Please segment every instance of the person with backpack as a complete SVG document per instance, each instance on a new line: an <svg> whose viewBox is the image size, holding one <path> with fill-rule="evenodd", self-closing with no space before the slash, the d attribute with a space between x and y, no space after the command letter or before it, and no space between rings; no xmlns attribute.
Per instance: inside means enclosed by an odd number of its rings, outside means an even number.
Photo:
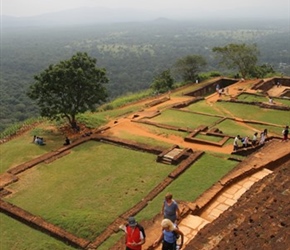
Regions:
<svg viewBox="0 0 290 250"><path fill-rule="evenodd" d="M146 237L144 228L139 224L137 222L134 217L129 217L128 219L128 223L125 225L121 225L120 228L125 231L126 237L126 250L140 250L142 249L142 245L145 243L145 239Z"/></svg>
<svg viewBox="0 0 290 250"><path fill-rule="evenodd" d="M162 241L162 250L172 250L181 249L183 245L184 237L184 236L183 232L178 229L171 220L167 219L163 219L161 223L162 229L162 233L158 239L154 242L153 247L157 247ZM180 245L177 246L177 240L180 236Z"/></svg>

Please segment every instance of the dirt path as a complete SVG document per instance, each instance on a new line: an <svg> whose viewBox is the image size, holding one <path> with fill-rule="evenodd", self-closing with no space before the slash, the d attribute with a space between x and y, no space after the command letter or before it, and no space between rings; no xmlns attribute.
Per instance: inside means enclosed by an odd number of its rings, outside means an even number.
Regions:
<svg viewBox="0 0 290 250"><path fill-rule="evenodd" d="M194 143L185 142L183 138L172 134L167 136L157 135L152 133L148 130L144 129L144 126L142 126L137 123L131 121L132 114L130 117L126 117L124 118L118 119L117 123L113 122L107 125L111 126L110 129L104 132L104 135L116 137L121 136L119 135L125 132L144 137L151 138L156 140L165 142L174 145L176 144L184 148L190 148L194 150L207 151L213 151L221 153L227 153L227 154L232 152L232 146L230 145L225 146L221 147L206 145ZM138 112L138 115L141 117L148 115L148 112L152 112L153 108L148 109L150 110L145 110L142 112ZM171 99L168 103L170 105L177 103L175 99ZM158 110L156 106L154 109L155 113Z"/></svg>
<svg viewBox="0 0 290 250"><path fill-rule="evenodd" d="M112 121L106 125L110 126L110 129L104 132L104 135L116 137L123 133L129 133L165 142L173 145L176 144L184 148L190 148L193 150L208 151L212 151L222 153L230 154L232 151L232 145L225 145L221 147L214 146L188 142L184 141L184 138L174 135L170 135L166 136L158 135L152 133L148 130L144 129L144 126L139 125L138 123L132 122L133 116L138 116L138 119L149 116L157 112L161 109L165 109L166 107L170 107L175 104L184 102L192 99L192 97L176 97L171 94L170 99L155 106L146 108L145 105L149 100L140 102L140 104L144 104L144 110L129 115L125 117L119 118L118 120ZM254 81L246 81L244 82L239 82L233 85L228 87L228 93L230 93L230 96L226 96L224 95L220 97L217 92L206 98L206 102L211 106L214 103L221 98L228 98L231 96L236 96L242 89L244 90L249 88ZM167 94L157 96L159 97L155 99L161 99L167 96ZM228 116L234 117L230 112Z"/></svg>

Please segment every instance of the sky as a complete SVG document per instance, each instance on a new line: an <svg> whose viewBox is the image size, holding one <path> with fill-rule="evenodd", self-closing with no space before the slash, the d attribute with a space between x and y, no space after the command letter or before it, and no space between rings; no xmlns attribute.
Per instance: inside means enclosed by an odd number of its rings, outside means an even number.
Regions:
<svg viewBox="0 0 290 250"><path fill-rule="evenodd" d="M55 12L82 7L97 7L120 8L142 9L145 10L165 12L166 11L172 11L181 13L190 14L190 11L225 11L238 8L245 8L252 7L257 8L257 12L261 12L265 9L271 9L282 12L284 18L290 18L290 0L214 0L1 0L1 15L5 15L17 17L23 17L39 15L51 12ZM284 16L288 14L288 17Z"/></svg>

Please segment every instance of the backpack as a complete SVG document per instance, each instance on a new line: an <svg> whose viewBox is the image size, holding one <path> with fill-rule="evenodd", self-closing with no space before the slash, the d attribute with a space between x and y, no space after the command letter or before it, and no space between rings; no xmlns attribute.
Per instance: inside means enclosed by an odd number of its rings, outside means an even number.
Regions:
<svg viewBox="0 0 290 250"><path fill-rule="evenodd" d="M144 238L146 238L146 236L145 232L144 227L139 224L136 225L136 226L143 234ZM129 224L126 224L126 228L129 227Z"/></svg>
<svg viewBox="0 0 290 250"><path fill-rule="evenodd" d="M174 237L175 235L176 240L179 239L180 235L180 234L175 231L173 231Z"/></svg>

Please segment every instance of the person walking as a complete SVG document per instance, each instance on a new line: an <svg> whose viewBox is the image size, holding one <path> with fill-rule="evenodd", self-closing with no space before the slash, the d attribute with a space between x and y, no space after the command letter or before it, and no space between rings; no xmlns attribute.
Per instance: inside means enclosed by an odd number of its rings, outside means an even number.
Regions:
<svg viewBox="0 0 290 250"><path fill-rule="evenodd" d="M123 230L125 232L126 236L125 239L126 237L125 245L126 243L126 250L142 250L142 246L145 242L146 236L144 228L138 223L137 222L134 217L129 217L128 219L128 223L125 225L121 225L119 228Z"/></svg>
<svg viewBox="0 0 290 250"><path fill-rule="evenodd" d="M154 242L153 247L157 247L162 241L162 250L172 250L181 249L183 245L184 237L184 236L183 232L178 229L173 223L171 220L167 219L163 219L161 223L162 231L162 233L158 239ZM180 243L181 244L177 245L177 240L180 236Z"/></svg>
<svg viewBox="0 0 290 250"><path fill-rule="evenodd" d="M167 193L165 196L165 200L164 200L162 205L162 209L161 213L163 214L164 218L164 219L168 219L172 221L174 223L176 223L180 216L180 212L178 204L173 198L173 196L171 193Z"/></svg>

